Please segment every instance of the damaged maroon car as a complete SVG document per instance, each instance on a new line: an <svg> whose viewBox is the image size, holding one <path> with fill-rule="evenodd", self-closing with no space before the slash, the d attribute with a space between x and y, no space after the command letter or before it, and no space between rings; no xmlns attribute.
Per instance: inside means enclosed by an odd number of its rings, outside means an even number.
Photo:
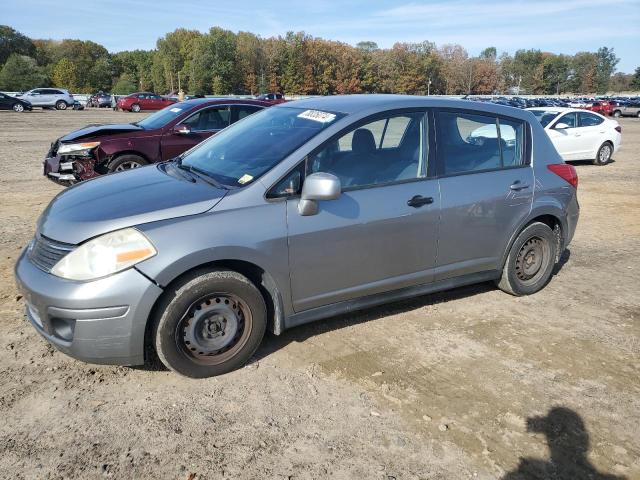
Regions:
<svg viewBox="0 0 640 480"><path fill-rule="evenodd" d="M128 124L90 125L64 136L53 142L44 162L44 175L55 182L66 186L101 175L139 167L156 162L168 160L176 157L227 126L272 104L254 100L200 98L174 104L150 115L139 122Z"/></svg>

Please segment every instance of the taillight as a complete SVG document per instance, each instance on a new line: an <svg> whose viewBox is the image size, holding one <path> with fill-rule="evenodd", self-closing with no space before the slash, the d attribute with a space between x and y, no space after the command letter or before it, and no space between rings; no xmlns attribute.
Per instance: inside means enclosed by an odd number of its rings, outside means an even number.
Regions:
<svg viewBox="0 0 640 480"><path fill-rule="evenodd" d="M619 125L615 127L615 130L619 133L623 132L622 131L621 125L620 127Z"/></svg>
<svg viewBox="0 0 640 480"><path fill-rule="evenodd" d="M548 169L554 173L559 176L570 184L575 188L579 187L578 186L578 179L577 172L574 166L569 164L551 164L547 165Z"/></svg>

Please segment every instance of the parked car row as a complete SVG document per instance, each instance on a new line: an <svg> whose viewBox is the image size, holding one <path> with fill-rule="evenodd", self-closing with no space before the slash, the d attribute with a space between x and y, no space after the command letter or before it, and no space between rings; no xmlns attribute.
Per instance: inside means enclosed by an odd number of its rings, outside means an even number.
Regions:
<svg viewBox="0 0 640 480"><path fill-rule="evenodd" d="M15 271L30 323L47 341L70 356L89 362L128 365L142 364L151 347L167 367L183 375L202 378L225 373L242 366L255 352L267 330L277 334L297 325L391 301L490 280L512 295L532 295L551 280L554 266L573 237L579 217L576 169L563 161L532 112L497 105L438 98L392 95L354 95L314 98L272 106L263 102L201 99L174 104L132 125L88 127L55 141L48 164L71 163L71 169L95 169L123 157L127 143L149 145L149 161L175 159L84 182L57 195L39 219L34 237L18 259ZM191 136L216 131L247 115L244 119L178 156Z"/></svg>
<svg viewBox="0 0 640 480"><path fill-rule="evenodd" d="M497 104L519 108L548 107L565 107L585 109L607 116L621 117L622 116L635 116L640 117L640 97L606 97L588 98L584 97L564 98L548 97L550 98L529 98L516 96L512 97L499 96L495 97L473 97L467 96L466 99Z"/></svg>

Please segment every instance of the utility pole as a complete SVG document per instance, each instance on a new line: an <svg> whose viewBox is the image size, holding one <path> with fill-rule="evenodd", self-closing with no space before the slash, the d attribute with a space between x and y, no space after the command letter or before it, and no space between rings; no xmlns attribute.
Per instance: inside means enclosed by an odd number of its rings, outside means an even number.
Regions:
<svg viewBox="0 0 640 480"><path fill-rule="evenodd" d="M432 83L431 77L428 77L428 90L427 94L429 97L430 93L430 87Z"/></svg>

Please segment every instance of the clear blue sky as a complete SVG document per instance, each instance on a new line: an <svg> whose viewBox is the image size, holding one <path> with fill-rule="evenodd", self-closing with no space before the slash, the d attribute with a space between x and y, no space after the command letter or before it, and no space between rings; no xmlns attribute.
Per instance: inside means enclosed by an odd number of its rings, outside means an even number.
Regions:
<svg viewBox="0 0 640 480"><path fill-rule="evenodd" d="M111 51L153 48L158 37L179 27L206 31L213 25L236 31L251 31L264 37L284 34L288 31L304 31L312 35L354 44L363 40L372 40L382 47L390 47L397 41L415 41L430 40L438 44L459 43L474 55L489 45L511 53L520 48L535 48L556 53L573 53L605 46L613 47L620 60L618 71L630 73L640 64L640 0L502 0L490 1L454 0L408 1L368 0L314 0L299 2L243 0L172 0L3 0L0 9L0 24L7 24L33 38L76 38L96 41Z"/></svg>

